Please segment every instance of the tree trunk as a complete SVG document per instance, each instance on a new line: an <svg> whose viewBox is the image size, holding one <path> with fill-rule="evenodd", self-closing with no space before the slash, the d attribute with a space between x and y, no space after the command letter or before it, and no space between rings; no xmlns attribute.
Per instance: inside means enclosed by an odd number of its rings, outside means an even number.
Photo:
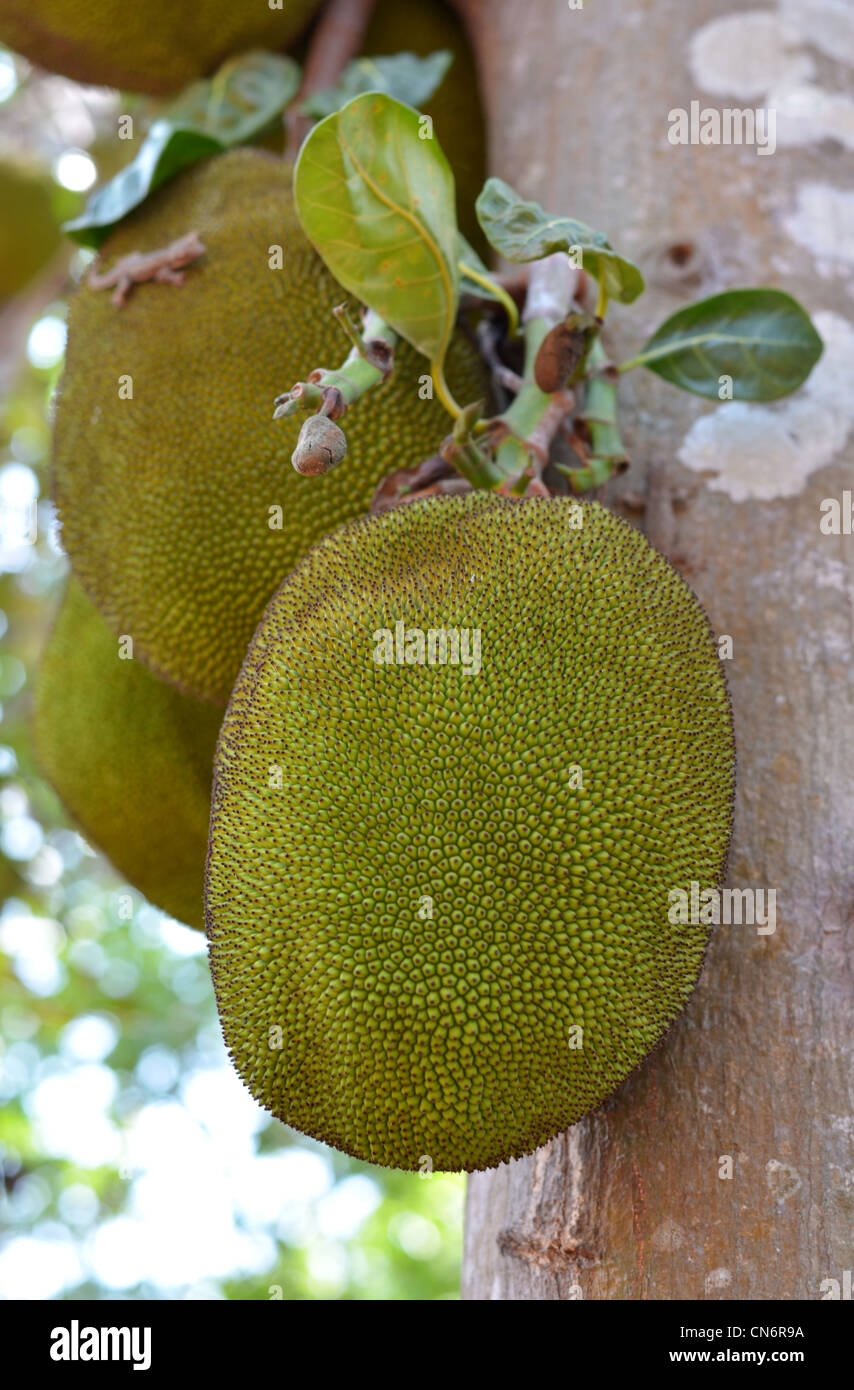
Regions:
<svg viewBox="0 0 854 1390"><path fill-rule="evenodd" d="M555 212L568 212L603 230L647 274L648 292L635 307L611 311L609 344L616 357L627 356L664 317L689 300L735 285L775 285L793 291L814 317L826 344L824 358L799 396L773 407L708 406L639 370L624 380L624 432L634 465L607 500L638 520L694 587L718 632L734 640L727 671L735 713L739 787L728 885L777 890L775 933L734 925L716 927L698 990L663 1044L599 1110L529 1157L469 1179L463 1294L475 1299L814 1299L826 1297L854 1264L854 1121L851 1117L854 859L854 691L851 680L854 536L822 534L820 503L854 487L841 453L854 413L852 249L841 244L843 217L854 227L850 133L833 138L834 109L851 124L854 106L846 96L801 124L783 120L796 88L845 93L854 59L854 16L834 32L832 0L778 1L790 22L811 28L774 47L778 10L755 11L732 0L588 0L580 11L559 0L460 0L476 42L490 121L493 171ZM745 145L671 145L668 115L673 107L766 107L772 87L781 110L774 156ZM704 26L727 15L736 27L717 33Z"/></svg>

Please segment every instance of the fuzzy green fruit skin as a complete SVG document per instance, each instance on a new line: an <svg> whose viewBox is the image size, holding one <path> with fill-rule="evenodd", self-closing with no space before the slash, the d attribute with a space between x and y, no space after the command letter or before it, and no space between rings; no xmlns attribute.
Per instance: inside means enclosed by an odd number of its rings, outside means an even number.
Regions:
<svg viewBox="0 0 854 1390"><path fill-rule="evenodd" d="M669 923L670 889L720 884L733 820L734 750L729 699L707 617L682 579L638 532L600 506L475 494L408 506L343 528L314 547L274 597L257 631L223 724L216 760L206 891L206 922L220 1018L236 1069L257 1100L283 1121L358 1158L402 1169L482 1169L530 1152L599 1104L659 1041L690 996L702 965L710 928ZM400 620L409 628L480 630L482 670L467 677L458 666L377 664L377 634Z"/></svg>
<svg viewBox="0 0 854 1390"><path fill-rule="evenodd" d="M184 696L157 679L136 660L119 658L119 644L80 587L71 579L43 656L37 679L33 715L34 742L41 767L86 838L109 858L117 870L154 905L193 928L203 926L203 880L208 828L213 758L220 721L219 709Z"/></svg>
<svg viewBox="0 0 854 1390"><path fill-rule="evenodd" d="M12 160L4 159L0 164L0 302L21 291L47 264L59 247L62 238L52 209L49 178L44 174Z"/></svg>
<svg viewBox="0 0 854 1390"><path fill-rule="evenodd" d="M66 362L56 413L52 480L64 542L76 574L115 632L132 633L138 655L152 670L187 693L225 705L255 627L269 598L304 550L329 530L368 509L376 485L386 473L433 455L451 425L439 399L421 399L428 363L405 343L397 347L393 375L343 416L349 456L324 477L300 477L290 463L304 415L273 421L274 398L317 367L336 367L350 346L331 310L347 297L305 238L294 213L287 166L266 152L243 149L202 162L168 184L109 238L101 258L107 268L126 252L156 250L194 229L208 249L179 287L149 283L135 286L125 306L116 310L109 293L82 286L70 303ZM485 380L474 349L457 339L449 355L447 379L461 402L485 396ZM283 269L270 269L270 247L283 250ZM132 379L133 399L120 398L120 386Z"/></svg>
<svg viewBox="0 0 854 1390"><path fill-rule="evenodd" d="M233 0L154 0L129 4L122 0L4 0L0 17L0 41L37 65L84 83L105 85L159 96L176 92L195 79L216 69L228 56L254 48L281 49L299 37L319 7L322 0L285 0L282 9L271 9L264 0L256 4L237 3Z"/></svg>

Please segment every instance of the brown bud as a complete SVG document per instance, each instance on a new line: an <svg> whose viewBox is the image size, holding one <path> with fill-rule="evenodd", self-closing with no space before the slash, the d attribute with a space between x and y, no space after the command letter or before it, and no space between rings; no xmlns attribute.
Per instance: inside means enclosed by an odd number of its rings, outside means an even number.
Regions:
<svg viewBox="0 0 854 1390"><path fill-rule="evenodd" d="M326 474L343 459L347 452L346 438L340 427L323 414L310 415L301 428L296 447L292 455L292 465L297 472L305 476Z"/></svg>
<svg viewBox="0 0 854 1390"><path fill-rule="evenodd" d="M547 333L538 351L534 365L534 379L539 389L549 394L563 390L584 354L586 345L586 337L584 332L561 323Z"/></svg>

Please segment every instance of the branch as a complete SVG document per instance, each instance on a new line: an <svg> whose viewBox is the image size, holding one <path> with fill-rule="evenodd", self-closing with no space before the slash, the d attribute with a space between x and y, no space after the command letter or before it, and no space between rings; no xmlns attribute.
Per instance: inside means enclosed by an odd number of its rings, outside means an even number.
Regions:
<svg viewBox="0 0 854 1390"><path fill-rule="evenodd" d="M354 344L342 365L334 370L318 368L275 399L274 419L286 418L301 411L315 411L303 425L291 460L297 472L314 474L326 472L346 456L346 441L343 433L337 426L332 430L329 425L345 414L346 410L370 390L382 384L392 372L397 336L373 310L364 310L361 331L348 319L345 305L339 305L334 312Z"/></svg>

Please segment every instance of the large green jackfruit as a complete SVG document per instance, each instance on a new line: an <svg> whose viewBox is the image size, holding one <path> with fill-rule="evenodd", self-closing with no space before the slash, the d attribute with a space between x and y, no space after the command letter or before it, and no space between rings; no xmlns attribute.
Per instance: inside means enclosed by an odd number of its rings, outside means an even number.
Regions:
<svg viewBox="0 0 854 1390"><path fill-rule="evenodd" d="M23 289L48 262L57 250L62 238L52 207L49 182L45 175L5 157L0 163L0 302Z"/></svg>
<svg viewBox="0 0 854 1390"><path fill-rule="evenodd" d="M189 693L225 703L264 605L300 555L327 530L367 510L376 483L388 472L434 454L451 424L438 399L421 399L426 360L401 343L393 375L344 417L350 457L325 477L301 478L290 465L301 419L272 420L274 397L317 367L334 367L346 357L350 344L330 311L347 297L308 243L295 217L286 166L267 153L244 149L213 158L183 173L117 229L103 249L107 267L126 252L154 250L195 229L207 253L187 270L184 286L142 284L118 310L107 293L82 286L70 304L67 358L55 417L54 484L64 542L75 572L114 630L133 634L137 652L156 672ZM480 361L467 343L458 341L449 355L448 380L461 402L484 396ZM270 249L283 248L283 269L270 269ZM131 378L133 399L122 399Z"/></svg>
<svg viewBox="0 0 854 1390"><path fill-rule="evenodd" d="M0 41L40 66L80 81L158 95L177 91L196 78L210 72L230 55L253 48L282 49L300 34L319 7L322 0L283 0L282 8L271 8L265 0L243 3L232 0L148 0L144 3L127 3L123 0L4 0L0 12Z"/></svg>
<svg viewBox="0 0 854 1390"><path fill-rule="evenodd" d="M44 653L37 679L33 713L33 732L37 756L46 776L88 840L105 853L118 871L156 906L192 927L203 924L203 877L207 842L213 758L221 715L217 707L188 698L155 677L136 660L119 657L119 641L72 578Z"/></svg>
<svg viewBox="0 0 854 1390"><path fill-rule="evenodd" d="M440 49L448 49L453 55L453 61L441 85L430 99L423 104L425 112L432 116L436 135L453 168L457 187L458 216L461 229L472 244L484 255L491 254L474 211L474 204L487 176L487 142L484 111L472 51L460 19L443 0L409 0L402 6L398 0L379 0L362 42L362 51L369 55L387 55L409 50L423 56Z"/></svg>
<svg viewBox="0 0 854 1390"><path fill-rule="evenodd" d="M276 594L256 634L223 724L216 760L205 913L216 992L226 1041L240 1076L258 1100L282 1120L361 1159L400 1168L479 1169L528 1153L597 1105L653 1048L688 1000L702 965L710 927L672 922L672 890L711 889L721 881L730 833L734 782L733 733L725 682L707 618L681 578L638 532L598 505L475 494L420 503L351 524L315 546Z"/></svg>

